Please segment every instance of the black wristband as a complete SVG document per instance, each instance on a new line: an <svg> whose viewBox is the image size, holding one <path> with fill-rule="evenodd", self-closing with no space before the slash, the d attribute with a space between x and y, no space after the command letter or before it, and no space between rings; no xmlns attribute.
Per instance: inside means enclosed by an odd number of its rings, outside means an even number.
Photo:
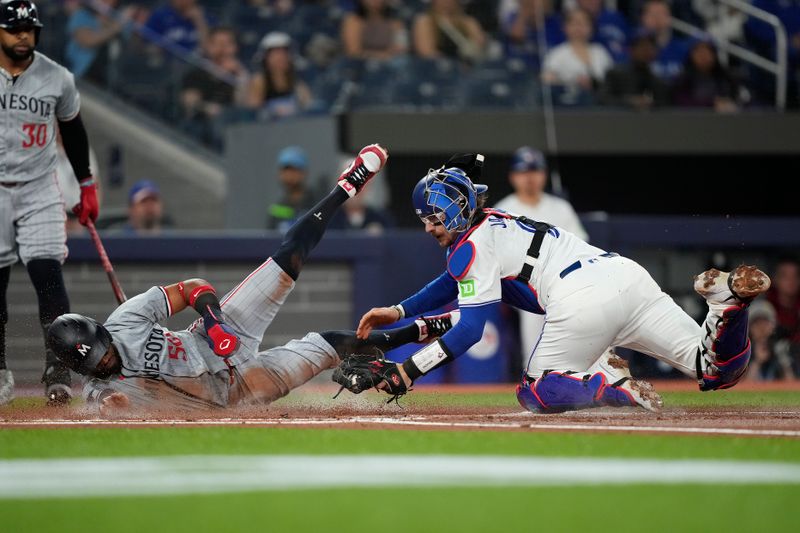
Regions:
<svg viewBox="0 0 800 533"><path fill-rule="evenodd" d="M198 296L195 300L193 308L206 320L210 319L216 322L222 322L222 314L219 301L215 293L211 291L208 291Z"/></svg>
<svg viewBox="0 0 800 533"><path fill-rule="evenodd" d="M403 369L408 376L411 380L413 382L424 374L417 366L414 362L410 356L402 364Z"/></svg>

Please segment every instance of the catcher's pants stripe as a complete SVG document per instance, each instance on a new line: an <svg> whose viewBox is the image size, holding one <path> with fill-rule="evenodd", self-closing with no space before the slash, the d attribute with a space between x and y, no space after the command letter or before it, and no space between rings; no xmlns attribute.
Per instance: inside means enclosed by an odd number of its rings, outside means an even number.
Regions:
<svg viewBox="0 0 800 533"><path fill-rule="evenodd" d="M12 187L0 186L0 268L14 264L19 256L25 265L32 259L53 259L63 263L67 255L65 223L66 219L61 192L54 171L44 176Z"/></svg>

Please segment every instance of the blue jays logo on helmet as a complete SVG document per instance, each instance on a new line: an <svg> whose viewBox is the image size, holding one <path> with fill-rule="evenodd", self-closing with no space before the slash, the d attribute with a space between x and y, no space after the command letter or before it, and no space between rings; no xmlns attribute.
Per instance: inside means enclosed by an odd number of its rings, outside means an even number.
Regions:
<svg viewBox="0 0 800 533"><path fill-rule="evenodd" d="M457 232L462 232L469 228L470 224L477 209L477 196L488 188L484 185L475 185L463 170L458 168L442 168L436 170L432 169L417 183L412 194L412 202L416 213L424 222L441 223L448 231Z"/></svg>

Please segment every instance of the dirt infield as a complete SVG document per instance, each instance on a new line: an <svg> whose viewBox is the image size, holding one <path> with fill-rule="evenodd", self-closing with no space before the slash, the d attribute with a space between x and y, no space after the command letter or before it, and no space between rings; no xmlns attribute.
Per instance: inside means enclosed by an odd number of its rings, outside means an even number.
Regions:
<svg viewBox="0 0 800 533"><path fill-rule="evenodd" d="M429 396L433 400L424 406L385 405L377 402L375 398L354 397L336 402L315 400L309 403L242 408L186 413L167 412L125 413L114 419L101 418L92 410L85 408L53 408L41 407L0 409L0 428L95 426L106 427L191 426L219 425L275 427L315 427L364 429L514 431L556 431L715 435L800 438L800 384L793 383L746 383L736 388L743 391L798 391L797 406L769 407L667 407L659 414L631 408L614 409L608 408L592 409L555 415L539 415L523 411L518 406L502 407L474 406L470 407L436 406L434 395L448 395L507 392L513 395L513 385L419 387L415 394ZM697 390L692 382L664 382L655 384L660 392ZM328 394L328 388L315 391Z"/></svg>

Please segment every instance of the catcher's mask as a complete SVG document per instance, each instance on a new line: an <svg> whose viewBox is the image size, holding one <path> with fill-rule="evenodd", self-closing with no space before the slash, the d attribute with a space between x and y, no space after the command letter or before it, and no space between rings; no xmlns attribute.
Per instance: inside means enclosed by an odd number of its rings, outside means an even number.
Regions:
<svg viewBox="0 0 800 533"><path fill-rule="evenodd" d="M426 175L417 183L412 194L412 201L416 214L425 223L441 224L450 232L459 233L468 229L477 209L477 197L489 188L485 185L475 185L463 169L455 167L446 168L442 167L438 169L430 169Z"/></svg>
<svg viewBox="0 0 800 533"><path fill-rule="evenodd" d="M50 326L47 335L47 345L54 353L57 359L74 371L88 376L96 369L112 342L112 337L105 327L93 319L74 313L60 315Z"/></svg>

